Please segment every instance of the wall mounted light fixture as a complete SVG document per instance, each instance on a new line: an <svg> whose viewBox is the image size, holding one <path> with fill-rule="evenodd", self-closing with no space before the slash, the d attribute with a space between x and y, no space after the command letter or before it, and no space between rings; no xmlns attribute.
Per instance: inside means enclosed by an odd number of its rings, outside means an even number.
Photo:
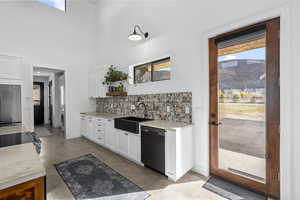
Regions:
<svg viewBox="0 0 300 200"><path fill-rule="evenodd" d="M134 41L138 41L144 38L148 38L149 34L148 32L143 32L140 26L139 25L135 25L134 28L134 29L133 33L128 36L128 39Z"/></svg>

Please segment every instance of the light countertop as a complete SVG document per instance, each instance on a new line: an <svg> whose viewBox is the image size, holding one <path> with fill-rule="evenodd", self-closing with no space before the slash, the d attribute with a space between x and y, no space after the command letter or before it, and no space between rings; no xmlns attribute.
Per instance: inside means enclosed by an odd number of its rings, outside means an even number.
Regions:
<svg viewBox="0 0 300 200"><path fill-rule="evenodd" d="M28 142L27 144L23 144L0 148L0 156L1 160L0 165L0 190L22 183L41 177L46 175L46 172L33 144Z"/></svg>
<svg viewBox="0 0 300 200"><path fill-rule="evenodd" d="M190 126L192 126L192 124L185 123L181 122L176 122L161 120L150 120L152 121L141 122L140 125L143 125L158 128L169 130L174 130ZM118 118L125 117L127 116L115 114L109 113L105 113L89 112L85 112L80 114L88 116L98 117L106 119L113 119Z"/></svg>
<svg viewBox="0 0 300 200"><path fill-rule="evenodd" d="M6 126L0 127L0 135L5 135L9 134L22 133L29 132L29 131L25 126L20 124L21 125L11 126Z"/></svg>
<svg viewBox="0 0 300 200"><path fill-rule="evenodd" d="M158 128L169 130L175 130L191 126L193 125L191 124L180 122L176 122L161 120L151 120L153 121L148 121L140 123L142 125Z"/></svg>
<svg viewBox="0 0 300 200"><path fill-rule="evenodd" d="M80 114L89 116L98 117L106 119L112 119L124 117L126 116L122 115L121 115L109 113L105 113L89 112L85 112L87 113L82 113Z"/></svg>

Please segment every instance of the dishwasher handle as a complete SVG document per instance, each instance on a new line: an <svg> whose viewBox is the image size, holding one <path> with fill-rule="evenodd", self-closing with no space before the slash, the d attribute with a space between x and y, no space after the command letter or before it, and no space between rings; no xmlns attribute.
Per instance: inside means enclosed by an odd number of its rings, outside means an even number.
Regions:
<svg viewBox="0 0 300 200"><path fill-rule="evenodd" d="M164 129L149 127L145 127L144 125L141 129L141 132L147 134L151 133L152 134L156 134L160 136L165 136L165 134L166 130Z"/></svg>

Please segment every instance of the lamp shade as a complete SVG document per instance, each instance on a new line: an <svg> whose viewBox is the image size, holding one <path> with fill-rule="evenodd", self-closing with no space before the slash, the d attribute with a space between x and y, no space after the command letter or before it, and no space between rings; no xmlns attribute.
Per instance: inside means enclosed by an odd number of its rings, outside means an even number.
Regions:
<svg viewBox="0 0 300 200"><path fill-rule="evenodd" d="M133 33L128 36L128 39L134 41L138 41L143 39L142 35L137 33L135 30Z"/></svg>

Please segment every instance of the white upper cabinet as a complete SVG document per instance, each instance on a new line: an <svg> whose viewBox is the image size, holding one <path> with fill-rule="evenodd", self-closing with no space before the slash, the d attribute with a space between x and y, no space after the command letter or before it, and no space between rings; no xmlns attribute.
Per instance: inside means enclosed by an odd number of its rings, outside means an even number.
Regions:
<svg viewBox="0 0 300 200"><path fill-rule="evenodd" d="M88 92L89 98L103 97L105 96L106 88L102 83L103 82L104 72L103 68L91 68L89 69L88 80Z"/></svg>

